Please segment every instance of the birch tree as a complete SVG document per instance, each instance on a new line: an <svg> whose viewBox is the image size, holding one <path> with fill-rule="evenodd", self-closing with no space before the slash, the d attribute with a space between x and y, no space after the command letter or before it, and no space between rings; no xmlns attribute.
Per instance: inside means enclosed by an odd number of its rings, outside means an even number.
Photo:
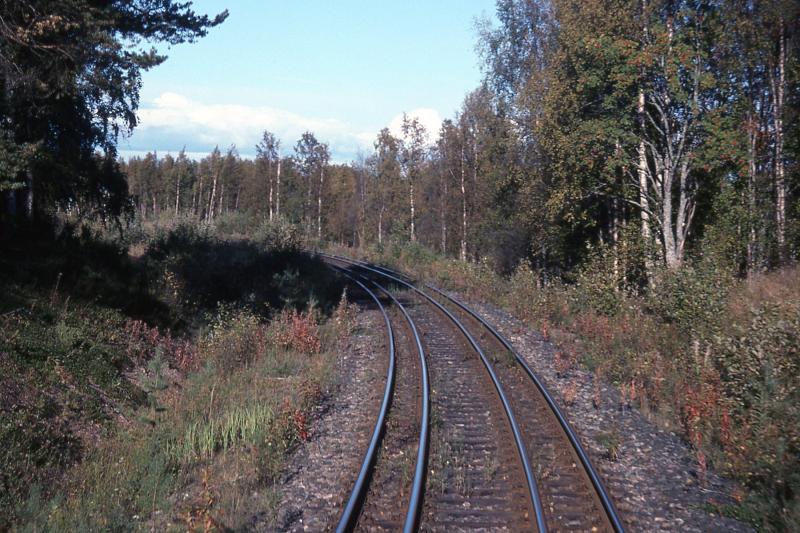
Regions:
<svg viewBox="0 0 800 533"><path fill-rule="evenodd" d="M315 148L315 161L318 168L319 177L318 196L317 223L317 239L322 240L322 225L323 199L325 192L325 188L324 186L326 169L330 159L330 151L328 145L325 143L320 143Z"/></svg>
<svg viewBox="0 0 800 533"><path fill-rule="evenodd" d="M375 206L376 214L376 227L378 244L382 244L386 228L384 221L388 210L394 202L396 185L401 175L400 160L400 141L391 134L388 128L383 128L379 133L374 143L375 150L374 163L375 169L374 173L375 182L371 189L374 200L370 203Z"/></svg>
<svg viewBox="0 0 800 533"><path fill-rule="evenodd" d="M280 167L280 142L272 132L264 131L260 142L256 145L257 163L259 167L264 173L264 181L266 182L268 195L267 201L268 207L268 218L271 222L279 209L279 200L274 204L274 184L276 189L280 179L280 170L277 171L275 180L273 180L272 173L273 167Z"/></svg>
<svg viewBox="0 0 800 533"><path fill-rule="evenodd" d="M417 242L416 226L415 183L418 179L426 156L426 130L416 117L412 118L404 113L401 130L403 135L401 146L401 174L408 184L409 204L409 217L410 241Z"/></svg>

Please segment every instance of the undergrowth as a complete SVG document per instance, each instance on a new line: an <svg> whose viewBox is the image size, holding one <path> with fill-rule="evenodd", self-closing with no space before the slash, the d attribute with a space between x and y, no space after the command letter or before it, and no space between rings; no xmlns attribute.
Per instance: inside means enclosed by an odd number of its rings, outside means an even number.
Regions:
<svg viewBox="0 0 800 533"><path fill-rule="evenodd" d="M320 262L303 254L290 228L264 225L253 239L234 238L188 224L119 237L88 226L58 225L22 233L0 243L0 460L0 530L41 531L238 528L277 505L274 484L282 471L285 455L309 436L309 412L329 387L332 377L331 365L338 339L350 332L339 318L342 283Z"/></svg>

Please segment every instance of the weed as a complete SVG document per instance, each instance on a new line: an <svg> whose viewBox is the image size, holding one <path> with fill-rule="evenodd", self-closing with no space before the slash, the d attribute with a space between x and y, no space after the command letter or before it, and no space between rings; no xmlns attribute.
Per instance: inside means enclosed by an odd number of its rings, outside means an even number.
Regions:
<svg viewBox="0 0 800 533"><path fill-rule="evenodd" d="M211 486L209 479L209 473L208 469L204 469L202 475L202 492L198 500L185 515L185 519L187 530L191 532L200 531L204 533L208 533L219 530L224 530L225 528L221 521L219 512L215 508L217 498Z"/></svg>
<svg viewBox="0 0 800 533"><path fill-rule="evenodd" d="M616 462L619 458L621 441L618 433L615 429L608 432L602 433L596 437L597 441L605 450L605 455L608 460Z"/></svg>
<svg viewBox="0 0 800 533"><path fill-rule="evenodd" d="M565 403L569 406L572 406L575 402L578 392L578 383L573 378L564 388L563 395Z"/></svg>

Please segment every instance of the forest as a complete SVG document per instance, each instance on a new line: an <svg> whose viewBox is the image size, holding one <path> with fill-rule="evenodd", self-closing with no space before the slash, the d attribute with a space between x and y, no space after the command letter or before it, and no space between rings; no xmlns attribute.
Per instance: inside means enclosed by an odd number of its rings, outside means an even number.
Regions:
<svg viewBox="0 0 800 533"><path fill-rule="evenodd" d="M484 78L437 131L427 131L417 118L405 114L400 132L378 131L371 148L351 162L335 162L329 142L309 130L298 139L283 139L268 130L249 147L220 146L198 161L183 153L119 157L118 140L136 127L142 73L167 59L152 49L128 47L143 41L190 43L224 22L227 11L211 17L193 13L190 4L145 0L114 2L24 0L0 6L0 198L0 264L5 280L0 322L8 340L0 341L0 355L24 353L17 343L16 311L28 297L54 302L51 285L77 263L81 245L123 271L106 247L137 251L150 272L180 264L184 284L202 277L201 251L234 296L222 298L205 277L197 286L213 296L197 307L180 304L159 318L127 314L189 336L199 307L211 313L217 300L244 298L248 290L225 278L226 269L252 271L222 254L252 257L262 267L289 252L297 268L270 272L274 305L301 308L314 297L295 287L298 272L315 270L295 257L304 248L325 248L391 265L504 307L561 343L575 361L618 387L633 403L692 445L700 472L713 466L745 487L738 506L717 509L769 531L800 528L800 270L800 3L795 0L716 0L700 2L656 0L496 0L496 22L476 21L476 47ZM19 271L39 267L51 251L69 258L48 268L44 284ZM142 291L171 291L168 281L142 281ZM255 239L261 248L242 246L240 239ZM226 326L253 318L238 314ZM321 307L333 309L328 293Z"/></svg>
<svg viewBox="0 0 800 533"><path fill-rule="evenodd" d="M328 145L309 131L298 140L279 138L265 130L254 160L240 159L235 146L219 148L198 162L181 155L134 157L120 166L127 178L137 221L188 217L208 223L223 215L256 222L279 217L300 225L308 238L360 247L395 239L417 242L446 255L474 261L487 260L501 272L510 272L520 261L528 262L544 277L569 277L597 251L613 256L620 288L643 289L663 268L673 270L694 259L711 255L735 276L748 276L793 262L798 244L797 164L797 3L662 3L644 2L498 2L499 27L480 26L479 44L486 81L465 97L459 112L430 133L412 117L406 117L399 137L384 129L375 136L374 149L348 164L332 164Z"/></svg>

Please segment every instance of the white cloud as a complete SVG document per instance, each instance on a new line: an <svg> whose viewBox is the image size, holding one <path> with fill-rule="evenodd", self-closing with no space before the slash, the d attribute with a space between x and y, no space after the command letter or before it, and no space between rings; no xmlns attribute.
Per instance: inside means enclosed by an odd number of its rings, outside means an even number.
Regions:
<svg viewBox="0 0 800 533"><path fill-rule="evenodd" d="M320 141L330 143L332 151L339 154L347 154L370 148L373 134L357 131L349 125L338 120L307 117L288 111L269 107L234 104L208 104L192 100L180 94L167 92L154 99L151 105L143 106L139 111L139 125L129 144L130 151L160 149L165 151L178 149L185 144L189 151L205 151L218 144L222 149L234 143L243 155L253 154L254 148L264 130L270 130L283 140L283 152L290 152L294 142L306 131L312 131ZM165 141L175 145L164 146Z"/></svg>
<svg viewBox="0 0 800 533"><path fill-rule="evenodd" d="M442 123L442 119L438 111L430 108L418 108L406 113L410 119L416 118L425 129L427 134L428 143L432 143L438 135ZM395 137L402 138L402 129L403 115L402 113L395 116L390 122L388 127L390 131Z"/></svg>
<svg viewBox="0 0 800 533"><path fill-rule="evenodd" d="M208 153L216 144L223 150L234 143L242 155L246 157L254 155L254 146L259 140L264 129L272 132L283 141L282 152L290 154L295 141L306 131L312 131L319 140L330 144L334 161L343 162L350 160L360 151L371 152L378 128L374 131L362 131L340 120L309 117L286 110L263 106L251 106L239 104L209 104L196 101L174 92L165 92L139 109L139 124L133 136L119 148L130 154L154 150L161 152L178 152L184 145L190 153ZM425 126L430 140L435 139L442 121L438 111L428 108L420 108L408 112L409 116L416 117ZM401 136L402 114L398 114L387 125L395 136Z"/></svg>

